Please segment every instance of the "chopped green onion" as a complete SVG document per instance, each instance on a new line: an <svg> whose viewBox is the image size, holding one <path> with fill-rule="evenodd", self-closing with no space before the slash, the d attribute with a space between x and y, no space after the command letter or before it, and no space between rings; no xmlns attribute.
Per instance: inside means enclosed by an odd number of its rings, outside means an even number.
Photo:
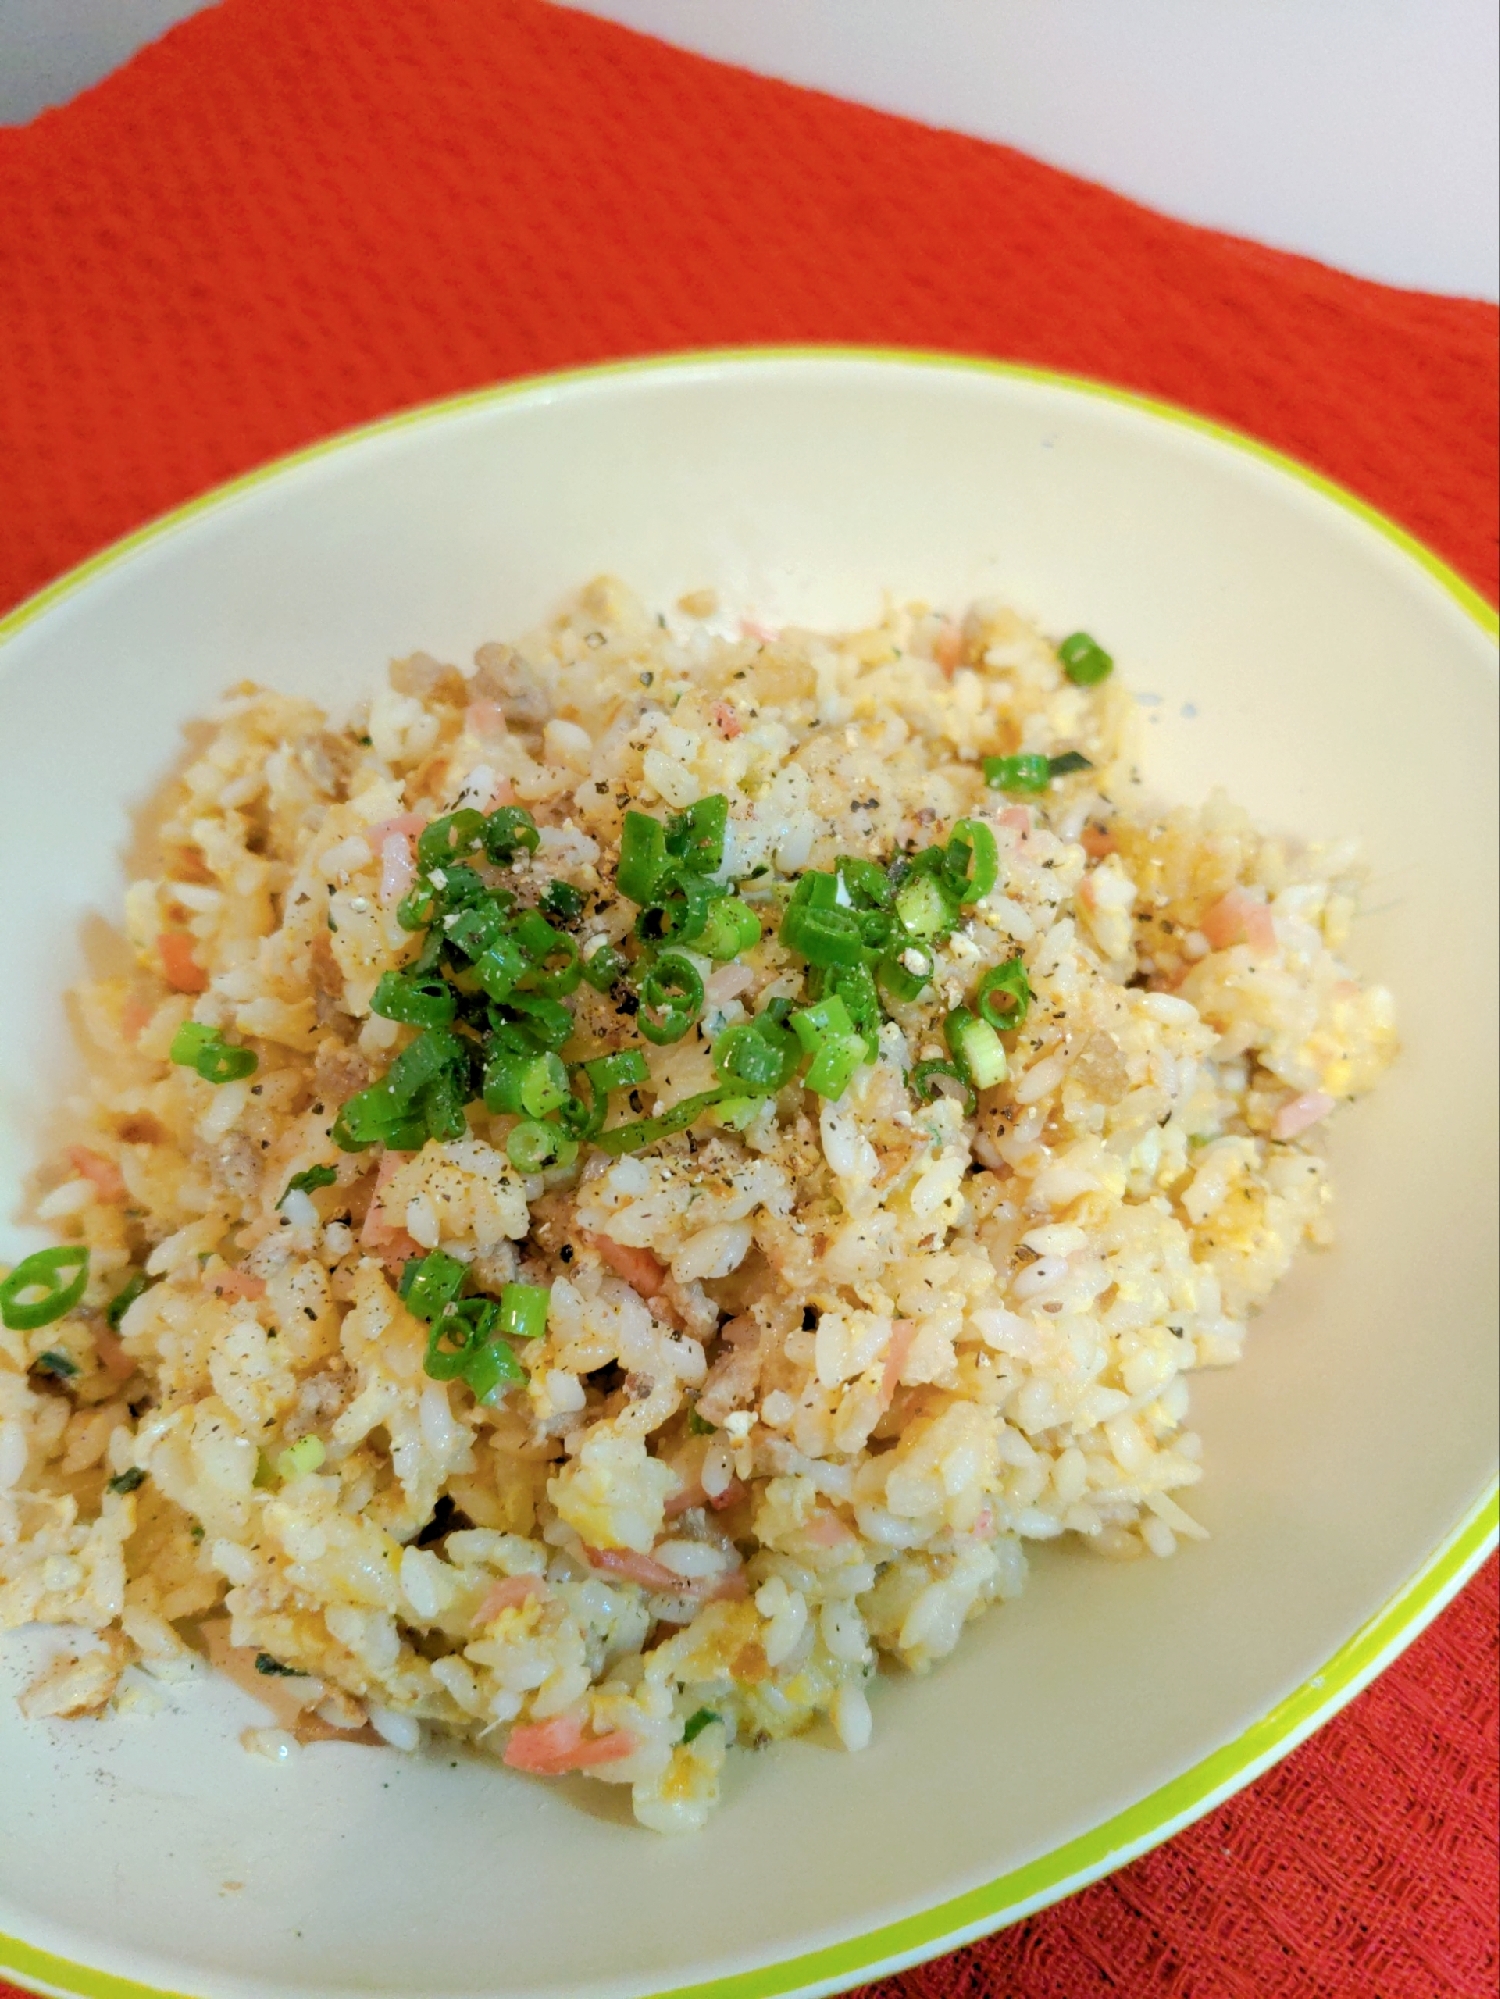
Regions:
<svg viewBox="0 0 1500 1999"><path fill-rule="evenodd" d="M789 1081L800 1059L799 1045L791 1033L772 1015L764 1013L751 1022L738 1024L723 1031L713 1043L714 1065L720 1077L757 1091L776 1091Z"/></svg>
<svg viewBox="0 0 1500 1999"><path fill-rule="evenodd" d="M468 1274L467 1265L439 1250L432 1250L421 1258L407 1261L397 1293L415 1316L432 1323L456 1300Z"/></svg>
<svg viewBox="0 0 1500 1999"><path fill-rule="evenodd" d="M855 915L844 907L820 906L811 900L799 902L793 899L785 911L780 929L780 941L816 966L851 965L862 962L863 940Z"/></svg>
<svg viewBox="0 0 1500 1999"><path fill-rule="evenodd" d="M194 1068L202 1079L216 1085L245 1078L254 1073L260 1060L253 1050L225 1043L221 1030L187 1020L178 1029L169 1048L169 1057L173 1063Z"/></svg>
<svg viewBox="0 0 1500 1999"><path fill-rule="evenodd" d="M518 1092L520 1107L530 1118L540 1119L566 1102L570 1094L566 1067L557 1055L549 1051L533 1057L520 1073Z"/></svg>
<svg viewBox="0 0 1500 1999"><path fill-rule="evenodd" d="M53 1349L42 1352L31 1364L34 1370L63 1381L70 1380L78 1376L81 1370L77 1362L64 1352Z"/></svg>
<svg viewBox="0 0 1500 1999"><path fill-rule="evenodd" d="M999 1031L1011 1031L1020 1027L1028 1013L1032 997L1024 961L1018 954L1000 965L990 968L982 977L976 995L976 1005L981 1017Z"/></svg>
<svg viewBox="0 0 1500 1999"><path fill-rule="evenodd" d="M418 1094L415 1110L425 1128L426 1138L451 1141L462 1139L468 1135L464 1106L469 1094L466 1075L462 1081L451 1072L443 1072L425 1085Z"/></svg>
<svg viewBox="0 0 1500 1999"><path fill-rule="evenodd" d="M718 885L692 873L680 871L666 878L666 884L641 911L634 926L635 936L648 946L671 941L682 943L696 941L706 929L716 902L725 899L725 893Z"/></svg>
<svg viewBox="0 0 1500 1999"><path fill-rule="evenodd" d="M106 1490L111 1493L125 1495L135 1491L144 1483L147 1475L144 1469L138 1466L133 1466L106 1480Z"/></svg>
<svg viewBox="0 0 1500 1999"><path fill-rule="evenodd" d="M956 822L948 844L945 877L948 885L961 904L978 902L992 890L998 878L998 851L994 832L985 822L970 818L963 818Z"/></svg>
<svg viewBox="0 0 1500 1999"><path fill-rule="evenodd" d="M526 1382L527 1374L506 1341L498 1337L491 1337L470 1352L463 1370L463 1376L475 1397L482 1404L493 1405L507 1388Z"/></svg>
<svg viewBox="0 0 1500 1999"><path fill-rule="evenodd" d="M853 1032L854 1023L842 998L836 994L829 994L815 1004L790 1013L788 1024L796 1035L805 1053L814 1054L829 1037L846 1037Z"/></svg>
<svg viewBox="0 0 1500 1999"><path fill-rule="evenodd" d="M550 1299L550 1288L522 1283L508 1283L502 1286L499 1303L499 1330L513 1338L530 1339L541 1337L546 1331Z"/></svg>
<svg viewBox="0 0 1500 1999"><path fill-rule="evenodd" d="M572 1012L559 1001L545 994L517 991L504 1004L511 1012L521 1016L529 1033L546 1049L561 1050L572 1035L574 1025Z"/></svg>
<svg viewBox="0 0 1500 1999"><path fill-rule="evenodd" d="M638 1048L628 1048L607 1056L594 1059L582 1065L595 1089L606 1092L638 1086L649 1081L649 1068L643 1051Z"/></svg>
<svg viewBox="0 0 1500 1999"><path fill-rule="evenodd" d="M761 937L761 921L749 906L737 898L727 897L716 900L709 911L704 928L697 942L703 954L717 962L728 962L754 946Z"/></svg>
<svg viewBox="0 0 1500 1999"><path fill-rule="evenodd" d="M684 1744L691 1744L699 1734L719 1719L718 1715L710 1708L700 1708L689 1718L684 1726L682 1740Z"/></svg>
<svg viewBox="0 0 1500 1999"><path fill-rule="evenodd" d="M143 1273L137 1272L113 1298L106 1309L106 1320L111 1329L118 1329L125 1313L136 1298L142 1295L148 1287L148 1280Z"/></svg>
<svg viewBox="0 0 1500 1999"><path fill-rule="evenodd" d="M601 1132L595 1142L607 1153L617 1156L637 1152L665 1137L688 1128L708 1109L718 1104L733 1093L728 1087L720 1087L682 1100L670 1110L656 1117L638 1120Z"/></svg>
<svg viewBox="0 0 1500 1999"><path fill-rule="evenodd" d="M582 976L597 992L608 992L628 968L628 962L624 955L606 941L599 945L583 959Z"/></svg>
<svg viewBox="0 0 1500 1999"><path fill-rule="evenodd" d="M896 895L896 913L906 930L915 937L927 939L952 929L956 914L954 904L943 884L931 875L923 873L908 881Z"/></svg>
<svg viewBox="0 0 1500 1999"><path fill-rule="evenodd" d="M853 1032L844 1035L830 1034L820 1043L804 1078L806 1086L825 1099L835 1100L842 1096L855 1072L869 1057L864 1037Z"/></svg>
<svg viewBox="0 0 1500 1999"><path fill-rule="evenodd" d="M442 977L434 973L418 977L402 971L387 971L379 980L370 1001L371 1011L382 1017L404 1024L423 1026L445 1025L453 1018L455 1007L454 994Z"/></svg>
<svg viewBox="0 0 1500 1999"><path fill-rule="evenodd" d="M766 1097L757 1095L726 1098L714 1108L714 1119L722 1126L741 1132L760 1115L767 1101Z"/></svg>
<svg viewBox="0 0 1500 1999"><path fill-rule="evenodd" d="M521 1083L532 1057L498 1043L493 1043L486 1057L482 1093L486 1109L497 1115L509 1114L518 1115L522 1112Z"/></svg>
<svg viewBox="0 0 1500 1999"><path fill-rule="evenodd" d="M791 901L794 905L830 910L844 907L840 900L839 879L837 874L809 869L799 877L793 890Z"/></svg>
<svg viewBox="0 0 1500 1999"><path fill-rule="evenodd" d="M724 794L713 794L699 800L674 817L666 831L666 848L673 858L696 873L707 876L715 874L722 865L728 813L728 800Z"/></svg>
<svg viewBox="0 0 1500 1999"><path fill-rule="evenodd" d="M488 815L485 828L485 848L491 860L498 863L513 857L518 849L533 853L539 845L540 835L531 814L523 808L504 805Z"/></svg>
<svg viewBox="0 0 1500 1999"><path fill-rule="evenodd" d="M1051 777L1055 778L1094 768L1092 762L1076 750L1071 750L1049 758L1049 772Z"/></svg>
<svg viewBox="0 0 1500 1999"><path fill-rule="evenodd" d="M922 1101L928 1101L940 1094L961 1096L965 1116L973 1116L977 1108L977 1100L971 1087L953 1063L940 1060L929 1060L918 1064L911 1074L910 1087ZM942 1085L949 1082L954 1086L953 1090L945 1090Z"/></svg>
<svg viewBox="0 0 1500 1999"><path fill-rule="evenodd" d="M455 951L459 951L472 960L478 960L494 949L507 933L508 915L497 900L486 897L463 905L455 912L444 916L440 926L443 942Z"/></svg>
<svg viewBox="0 0 1500 1999"><path fill-rule="evenodd" d="M266 1676L307 1677L305 1671L284 1664L268 1653L259 1652L253 1664L257 1673Z"/></svg>
<svg viewBox="0 0 1500 1999"><path fill-rule="evenodd" d="M581 916L585 905L585 896L577 887L563 879L555 878L548 885L542 896L542 907L562 922L574 922Z"/></svg>
<svg viewBox="0 0 1500 1999"><path fill-rule="evenodd" d="M308 1193L337 1184L337 1171L333 1166L317 1165L291 1177L276 1205L278 1210L292 1192ZM144 1278L141 1282L144 1289ZM112 1304L110 1311L115 1310Z"/></svg>
<svg viewBox="0 0 1500 1999"><path fill-rule="evenodd" d="M1114 660L1087 632L1078 631L1065 638L1057 648L1058 657L1069 680L1078 686L1093 686L1103 681L1113 670Z"/></svg>
<svg viewBox="0 0 1500 1999"><path fill-rule="evenodd" d="M442 868L485 849L486 816L474 809L466 808L434 819L420 832L416 847L416 862L423 871Z"/></svg>
<svg viewBox="0 0 1500 1999"><path fill-rule="evenodd" d="M1008 1072L1005 1050L994 1027L965 1008L954 1008L944 1022L945 1037L961 1075L975 1091L986 1089L1005 1079Z"/></svg>
<svg viewBox="0 0 1500 1999"><path fill-rule="evenodd" d="M986 784L991 788L1015 794L1029 794L1045 792L1051 780L1050 761L1045 755L1022 753L1014 755L983 758L982 768Z"/></svg>
<svg viewBox="0 0 1500 1999"><path fill-rule="evenodd" d="M87 1288L90 1252L85 1245L68 1244L38 1251L24 1258L0 1284L0 1321L11 1330L30 1331L59 1319L80 1302Z"/></svg>
<svg viewBox="0 0 1500 1999"><path fill-rule="evenodd" d="M696 968L686 957L676 953L665 953L648 968L640 987L641 1008L636 1017L637 1026L646 1039L658 1045L665 1045L681 1039L701 1014L704 1002L703 981Z"/></svg>
<svg viewBox="0 0 1500 1999"><path fill-rule="evenodd" d="M652 816L629 809L624 816L617 873L617 885L621 894L640 905L649 905L654 899L660 886L671 871L665 827Z"/></svg>
<svg viewBox="0 0 1500 1999"><path fill-rule="evenodd" d="M908 943L898 952L894 952L881 959L876 969L877 983L888 997L900 1004L913 1003L926 989L934 975L935 963L932 952L925 946L912 941ZM920 961L921 969L914 969L908 961L915 957Z"/></svg>
<svg viewBox="0 0 1500 1999"><path fill-rule="evenodd" d="M871 1061L879 1054L878 1034L882 1013L875 979L867 965L829 968L821 974L823 995L839 997L847 1010L854 1030L864 1036Z"/></svg>
<svg viewBox="0 0 1500 1999"><path fill-rule="evenodd" d="M418 879L397 904L396 912L397 920L401 927L410 932L425 928L433 921L437 911L437 897L432 885L423 879Z"/></svg>
<svg viewBox="0 0 1500 1999"><path fill-rule="evenodd" d="M517 982L530 967L530 961L518 942L510 935L502 934L473 962L472 974L489 998L499 1003L509 998Z"/></svg>
<svg viewBox="0 0 1500 1999"><path fill-rule="evenodd" d="M313 1435L306 1435L289 1447L278 1453L274 1461L274 1468L281 1479L288 1480L316 1471L325 1461L327 1451L321 1439Z"/></svg>
<svg viewBox="0 0 1500 1999"><path fill-rule="evenodd" d="M876 863L860 857L840 856L835 865L837 877L841 880L852 904L857 907L885 909L891 902L894 890L887 872Z"/></svg>
<svg viewBox="0 0 1500 1999"><path fill-rule="evenodd" d="M513 1127L506 1141L507 1156L518 1171L528 1174L539 1173L553 1166L570 1166L577 1157L578 1146L557 1123L534 1120L525 1120Z"/></svg>

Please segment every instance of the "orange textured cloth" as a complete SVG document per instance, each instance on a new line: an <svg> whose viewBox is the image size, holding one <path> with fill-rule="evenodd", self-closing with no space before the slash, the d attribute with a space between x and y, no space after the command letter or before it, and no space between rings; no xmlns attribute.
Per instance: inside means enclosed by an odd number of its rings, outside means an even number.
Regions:
<svg viewBox="0 0 1500 1999"><path fill-rule="evenodd" d="M705 344L822 340L926 346L1016 358L1104 378L1190 405L1299 456L1395 516L1492 597L1496 588L1496 312L1489 306L1392 291L1170 220L1011 152L747 76L535 0L221 0L74 104L0 138L0 610L150 516L266 458L387 410L507 376L623 354ZM884 1998L1245 1999L1482 1999L1496 1991L1495 1567L1493 1563L1399 1665L1282 1767L1159 1852L1016 1930L874 1988Z"/></svg>

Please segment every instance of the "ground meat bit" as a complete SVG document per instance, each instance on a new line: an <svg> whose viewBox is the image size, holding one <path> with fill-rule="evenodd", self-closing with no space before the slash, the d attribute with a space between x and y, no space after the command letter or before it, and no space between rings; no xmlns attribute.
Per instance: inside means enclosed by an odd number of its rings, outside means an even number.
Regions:
<svg viewBox="0 0 1500 1999"><path fill-rule="evenodd" d="M469 685L457 668L439 662L424 652L418 652L405 659L391 662L388 672L389 683L396 692L426 701L457 707L463 706L470 697Z"/></svg>
<svg viewBox="0 0 1500 1999"><path fill-rule="evenodd" d="M519 730L539 730L552 715L552 702L546 686L539 674L512 648L499 644L487 644L476 652L476 672L471 685L472 699L491 701L501 708L509 725Z"/></svg>

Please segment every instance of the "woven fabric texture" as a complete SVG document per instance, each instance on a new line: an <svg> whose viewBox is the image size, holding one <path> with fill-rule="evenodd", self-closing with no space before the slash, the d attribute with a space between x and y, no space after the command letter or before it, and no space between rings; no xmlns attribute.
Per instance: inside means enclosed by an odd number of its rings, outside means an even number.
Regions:
<svg viewBox="0 0 1500 1999"><path fill-rule="evenodd" d="M987 354L1095 376L1188 405L1298 456L1391 514L1493 598L1496 591L1496 311L1482 304L1390 291L1254 245L1186 227L1015 153L730 70L537 0L220 0L73 104L0 138L0 612L118 535L229 476L337 429L423 400L536 370L683 346L794 341L870 342ZM1004 1935L869 1989L884 1999L1138 1999L1485 1999L1496 1992L1496 1577L1493 1563L1393 1670L1275 1772L1151 1857Z"/></svg>

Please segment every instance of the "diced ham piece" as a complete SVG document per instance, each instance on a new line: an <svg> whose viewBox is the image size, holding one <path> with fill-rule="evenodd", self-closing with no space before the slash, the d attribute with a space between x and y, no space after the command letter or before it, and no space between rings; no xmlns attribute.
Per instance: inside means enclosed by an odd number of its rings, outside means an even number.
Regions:
<svg viewBox="0 0 1500 1999"><path fill-rule="evenodd" d="M846 1544L856 1539L852 1531L835 1513L819 1510L812 1515L803 1529L803 1537L814 1546L832 1549Z"/></svg>
<svg viewBox="0 0 1500 1999"><path fill-rule="evenodd" d="M128 1042L134 1043L149 1023L154 1011L150 1003L142 996L133 994L125 1003L121 1011L120 1024L122 1034Z"/></svg>
<svg viewBox="0 0 1500 1999"><path fill-rule="evenodd" d="M718 1495L709 1496L698 1481L694 1481L669 1497L664 1506L665 1518L672 1519L692 1508L707 1506L717 1510L724 1510L736 1504L744 1496L745 1488L737 1478L732 1480Z"/></svg>
<svg viewBox="0 0 1500 1999"><path fill-rule="evenodd" d="M503 712L499 706L490 702L480 701L469 704L465 712L465 729L482 742L498 740L506 735L506 724ZM499 800L500 803L514 803L513 797ZM507 787L510 781L504 780L501 788Z"/></svg>
<svg viewBox="0 0 1500 1999"><path fill-rule="evenodd" d="M1312 1091L1300 1095L1283 1104L1276 1114L1272 1126L1272 1136L1279 1140L1291 1140L1327 1116L1336 1106L1336 1099L1321 1091Z"/></svg>
<svg viewBox="0 0 1500 1999"><path fill-rule="evenodd" d="M727 701L721 700L711 705L710 718L714 727L725 740L732 740L742 733L742 725L734 706Z"/></svg>
<svg viewBox="0 0 1500 1999"><path fill-rule="evenodd" d="M69 1148L67 1156L76 1174L89 1180L94 1186L101 1200L108 1203L121 1203L127 1198L127 1191L118 1167L114 1161L84 1146L76 1145Z"/></svg>
<svg viewBox="0 0 1500 1999"><path fill-rule="evenodd" d="M266 1289L265 1281L254 1274L237 1267L229 1267L212 1274L209 1280L211 1290L218 1296L229 1298L242 1298L257 1300L264 1297Z"/></svg>
<svg viewBox="0 0 1500 1999"><path fill-rule="evenodd" d="M583 1552L590 1566L659 1593L681 1594L693 1588L684 1579L650 1557L628 1549L601 1549L585 1546Z"/></svg>
<svg viewBox="0 0 1500 1999"><path fill-rule="evenodd" d="M936 662L945 675L951 677L963 656L963 640L961 630L956 625L946 624L934 644L933 655Z"/></svg>
<svg viewBox="0 0 1500 1999"><path fill-rule="evenodd" d="M903 1318L894 1321L886 1353L881 1383L880 1400L882 1408L889 1407L916 1334L917 1326L915 1319Z"/></svg>
<svg viewBox="0 0 1500 1999"><path fill-rule="evenodd" d="M1080 843L1089 857L1097 862L1119 851L1114 835L1110 830L1089 824L1085 826L1080 836Z"/></svg>
<svg viewBox="0 0 1500 1999"><path fill-rule="evenodd" d="M130 1378L136 1371L137 1364L126 1352L113 1330L104 1324L100 1324L95 1330L95 1346L100 1361L105 1370L114 1381L122 1383Z"/></svg>
<svg viewBox="0 0 1500 1999"><path fill-rule="evenodd" d="M755 639L762 643L773 643L778 636L777 630L751 618L742 618L739 623L743 636Z"/></svg>
<svg viewBox="0 0 1500 1999"><path fill-rule="evenodd" d="M546 1595L546 1586L541 1577L530 1574L522 1574L501 1579L491 1586L475 1612L473 1623L476 1629L487 1625L507 1609L518 1607L533 1597Z"/></svg>
<svg viewBox="0 0 1500 1999"><path fill-rule="evenodd" d="M654 1299L666 1281L666 1269L653 1253L644 1248L622 1244L601 1233L589 1231L586 1237L608 1267L644 1299Z"/></svg>
<svg viewBox="0 0 1500 1999"><path fill-rule="evenodd" d="M393 1221L383 1207L381 1197L383 1189L414 1155L408 1152L387 1151L382 1156L377 1173L374 1194L366 1213L360 1236L361 1246L387 1260L386 1255L396 1237L405 1237L405 1229L399 1221ZM413 1253L420 1254L420 1249L413 1245Z"/></svg>
<svg viewBox="0 0 1500 1999"><path fill-rule="evenodd" d="M1024 806L1013 806L1007 808L999 814L998 823L1024 836L1029 834L1032 824L1031 808Z"/></svg>
<svg viewBox="0 0 1500 1999"><path fill-rule="evenodd" d="M508 1767L541 1775L559 1775L617 1761L634 1754L639 1745L636 1737L627 1730L616 1730L599 1737L585 1734L581 1716L560 1716L544 1722L519 1725L512 1730L502 1759Z"/></svg>
<svg viewBox="0 0 1500 1999"><path fill-rule="evenodd" d="M167 983L176 991L192 994L202 993L207 989L208 977L193 955L193 939L185 932L169 931L160 934L157 940L158 953Z"/></svg>
<svg viewBox="0 0 1500 1999"><path fill-rule="evenodd" d="M1236 885L1203 913L1199 927L1213 950L1218 951L1243 943L1257 951L1272 952L1277 948L1273 917L1267 904Z"/></svg>

